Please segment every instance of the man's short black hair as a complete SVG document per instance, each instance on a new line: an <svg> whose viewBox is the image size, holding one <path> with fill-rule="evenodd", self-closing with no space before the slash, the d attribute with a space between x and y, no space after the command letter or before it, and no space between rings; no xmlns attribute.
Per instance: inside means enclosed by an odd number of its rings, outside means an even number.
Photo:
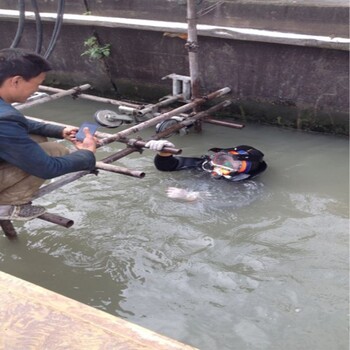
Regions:
<svg viewBox="0 0 350 350"><path fill-rule="evenodd" d="M44 72L50 71L51 67L47 60L41 56L37 54L23 49L13 48L8 48L0 50L0 87L4 82L5 80L11 77L16 76L20 76L27 81L35 77Z"/></svg>

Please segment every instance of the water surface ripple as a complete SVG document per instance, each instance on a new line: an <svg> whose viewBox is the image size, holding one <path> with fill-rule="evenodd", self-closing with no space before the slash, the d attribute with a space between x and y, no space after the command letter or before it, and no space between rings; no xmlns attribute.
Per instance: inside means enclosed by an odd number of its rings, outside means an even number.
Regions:
<svg viewBox="0 0 350 350"><path fill-rule="evenodd" d="M161 173L154 169L152 151L131 155L115 164L145 171L147 175L143 180L102 172L97 176L89 175L38 200L50 211L74 219L75 225L68 230L39 220L17 225L19 239L13 242L1 237L0 261L2 270L204 350L247 349L344 349L348 349L349 277L348 273L349 249L349 159L348 140L331 136L303 133L249 124L244 130L231 130L205 124L203 133L170 139L188 155L200 155L213 146L227 147L240 144L251 144L265 153L269 168L259 179L236 184L209 179L207 175L194 172ZM48 111L56 121L72 123L67 117L57 117L64 111L72 113L77 125L102 106L67 99L66 104L55 102L60 110L44 107L33 109L31 115L43 118ZM169 186L186 188L211 194L191 203L177 202L167 198L165 190ZM107 154L122 146L108 145Z"/></svg>

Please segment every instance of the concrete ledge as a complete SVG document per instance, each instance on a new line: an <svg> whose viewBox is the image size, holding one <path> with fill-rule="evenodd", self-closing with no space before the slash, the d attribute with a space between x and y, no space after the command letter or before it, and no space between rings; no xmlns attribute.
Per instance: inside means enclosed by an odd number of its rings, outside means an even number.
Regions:
<svg viewBox="0 0 350 350"><path fill-rule="evenodd" d="M214 0L202 0L197 2L198 23L212 25L216 25L228 27L253 28L264 30L281 31L316 35L349 36L349 2L345 0L229 0L222 1ZM82 0L66 1L65 13L80 14L89 13L96 16L105 16L181 22L185 21L187 0ZM38 0L40 12L57 12L57 1ZM17 1L9 0L0 0L0 8L13 10L18 8ZM26 9L32 11L31 3L27 0Z"/></svg>
<svg viewBox="0 0 350 350"><path fill-rule="evenodd" d="M257 29L251 28L228 27L197 24L198 35L205 36L247 41L261 42L324 48L342 50L349 50L350 39L342 37L337 37L292 33ZM187 23L159 21L139 19L99 16L91 16L71 14L64 14L63 18L65 24L71 24L112 28L122 28L176 33L187 33ZM0 10L0 18L7 19L18 19L19 15L19 11L11 10ZM40 13L42 21L54 22L57 17L56 13ZM26 11L25 15L28 20L35 21L35 13Z"/></svg>
<svg viewBox="0 0 350 350"><path fill-rule="evenodd" d="M62 349L79 350L83 349L148 350L192 350L196 348L181 343L88 306L0 271L0 291L1 295L0 308L0 349Z"/></svg>

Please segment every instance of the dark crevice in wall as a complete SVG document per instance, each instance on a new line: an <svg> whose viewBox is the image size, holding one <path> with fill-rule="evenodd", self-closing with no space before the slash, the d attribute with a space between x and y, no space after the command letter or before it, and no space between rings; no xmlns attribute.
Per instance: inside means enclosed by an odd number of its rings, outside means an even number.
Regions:
<svg viewBox="0 0 350 350"><path fill-rule="evenodd" d="M88 2L88 0L83 0L85 8L87 13L90 12L90 8Z"/></svg>
<svg viewBox="0 0 350 350"><path fill-rule="evenodd" d="M118 89L116 84L111 73L111 69L109 64L108 61L108 57L104 57L100 59L103 65L103 67L108 77L113 89L116 93L118 93ZM99 34L98 34L95 29L93 34L96 38L99 46L103 46L102 40L100 38Z"/></svg>

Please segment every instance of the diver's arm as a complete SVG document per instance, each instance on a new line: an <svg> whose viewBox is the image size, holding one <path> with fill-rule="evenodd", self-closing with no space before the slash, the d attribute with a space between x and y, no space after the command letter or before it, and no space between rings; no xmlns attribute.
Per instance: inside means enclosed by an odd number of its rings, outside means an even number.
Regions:
<svg viewBox="0 0 350 350"><path fill-rule="evenodd" d="M159 152L154 159L154 163L157 169L163 171L174 171L201 167L201 166L205 158L192 157L188 157L174 156L171 154L163 152Z"/></svg>
<svg viewBox="0 0 350 350"><path fill-rule="evenodd" d="M151 140L146 143L145 147L158 151L158 153L154 159L154 163L157 169L161 171L173 171L192 168L196 168L200 167L204 160L203 158L187 157L174 156L170 153L163 151L163 147L174 147L174 145L168 141L164 140Z"/></svg>
<svg viewBox="0 0 350 350"><path fill-rule="evenodd" d="M160 152L155 156L154 161L155 166L158 170L163 171L174 171L178 170L179 161L178 157L174 157L173 155L168 153Z"/></svg>

